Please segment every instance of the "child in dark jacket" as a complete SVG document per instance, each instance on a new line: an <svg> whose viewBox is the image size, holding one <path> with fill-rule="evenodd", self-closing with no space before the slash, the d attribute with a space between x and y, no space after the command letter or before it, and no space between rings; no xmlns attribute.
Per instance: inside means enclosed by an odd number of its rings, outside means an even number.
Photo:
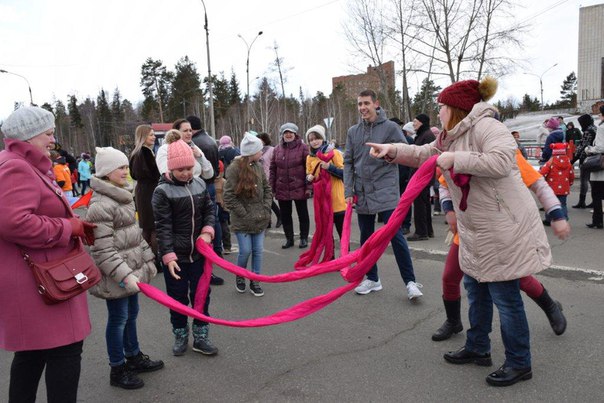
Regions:
<svg viewBox="0 0 604 403"><path fill-rule="evenodd" d="M567 197L570 192L570 188L575 178L574 169L567 154L567 143L555 143L550 145L552 152L552 157L541 167L540 172L544 177L560 201L562 210L567 221L568 220L567 205ZM545 220L543 220L544 225L550 226L550 217L546 214Z"/></svg>
<svg viewBox="0 0 604 403"><path fill-rule="evenodd" d="M167 159L168 171L161 178L152 198L159 250L163 263L167 268L164 272L167 294L184 305L193 304L198 283L204 270L204 257L194 248L198 237L210 244L214 236L215 209L202 178L192 176L195 160L191 148L181 139L168 144ZM189 332L187 316L171 310L170 314L175 342L172 353L176 356L183 355L187 349ZM207 355L216 355L218 350L210 341L208 335L208 323L194 318L193 323L194 351ZM203 312L209 316L210 291L208 293Z"/></svg>

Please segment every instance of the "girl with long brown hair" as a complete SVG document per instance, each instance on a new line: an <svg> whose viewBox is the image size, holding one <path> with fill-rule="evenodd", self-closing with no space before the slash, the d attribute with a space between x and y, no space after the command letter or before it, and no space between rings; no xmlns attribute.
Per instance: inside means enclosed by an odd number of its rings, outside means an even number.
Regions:
<svg viewBox="0 0 604 403"><path fill-rule="evenodd" d="M236 158L229 166L227 170L227 179L224 191L224 202L231 215L232 230L237 237L239 249L237 261L238 266L246 268L250 255L252 256L251 271L260 275L263 254L264 232L270 220L272 199L272 193L262 166L258 161L262 156L263 142L248 131L241 142L241 156ZM254 296L263 297L264 293L258 282L250 281L250 291ZM244 278L237 276L236 281L236 290L241 293L246 292L246 282Z"/></svg>

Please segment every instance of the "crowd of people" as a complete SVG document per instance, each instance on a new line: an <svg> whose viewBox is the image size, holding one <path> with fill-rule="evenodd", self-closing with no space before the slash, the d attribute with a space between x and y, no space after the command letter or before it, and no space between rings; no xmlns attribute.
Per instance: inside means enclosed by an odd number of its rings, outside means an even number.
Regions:
<svg viewBox="0 0 604 403"><path fill-rule="evenodd" d="M134 133L135 147L129 156L111 147L97 147L93 163L90 153L82 153L77 159L65 152L54 138L55 119L51 112L34 106L18 108L1 125L6 149L0 153L0 202L6 210L0 219L0 246L4 259L0 275L0 348L15 352L10 375L9 402L34 401L42 371L46 370L47 401L76 402L83 342L91 330L86 293L54 305L44 304L21 253L41 262L59 259L85 241L103 279L91 289L91 294L105 300L107 308L106 341L111 385L133 390L145 386L139 374L164 368L162 360L154 360L140 350L137 328L139 282L146 283L162 271L168 295L184 305L193 305L205 260L194 245L201 238L219 255L237 252L237 265L259 275L262 271L265 230L272 226L272 212L277 216L275 228L283 227L285 250L295 246L293 205L298 215L298 248L309 247L310 225L308 198L320 196L323 203L315 203L314 220L326 220L342 239L345 205L355 205L362 246L375 231L376 221L388 224L413 171L431 156L438 155L435 177L421 192L390 244L410 301L424 296L416 279L408 242L433 238L432 215L444 214L452 239L443 274L442 292L447 321L431 336L434 341L445 340L462 331L460 282L464 283L469 305L469 328L464 346L443 356L448 363L492 365L490 336L494 303L499 312L506 362L485 378L490 385L507 386L532 377L529 328L520 293L521 289L543 309L555 334L563 334L567 324L561 306L533 275L551 266L551 253L544 227L549 225L561 240L569 236L567 200L574 177L573 163L580 161L580 199L575 208L593 208L593 219L588 228L603 229L604 170L588 169L587 158L604 152L604 125L597 126L589 113L579 117L580 131L556 116L544 122L543 151L538 172L528 164L519 145L517 132L510 132L498 119L498 110L487 102L497 90L495 79L458 81L443 90L438 96L440 129L430 125L430 116L420 113L410 123L388 118L373 90L362 91L356 100L360 121L348 130L344 152L328 141L323 125L312 126L302 138L298 125L288 121L280 127L278 144L273 147L269 133L246 132L238 148L227 135L217 142L202 128L200 119L194 115L175 121L159 149L152 126L140 125ZM173 355L180 356L187 352L191 332L194 352L215 356L219 350L209 338L209 324L170 310L170 322L174 336ZM375 263L355 292L364 295L384 289ZM86 193L89 188L93 193L84 218L73 215L68 200ZM263 297L262 284L237 276L234 285L237 292ZM544 209L543 219L528 189L534 192ZM211 285L223 285L224 279L212 276ZM591 186L592 205L586 204L587 187ZM202 312L209 316L209 292ZM231 234L237 239L237 249L232 245ZM335 258L333 247L327 258Z"/></svg>

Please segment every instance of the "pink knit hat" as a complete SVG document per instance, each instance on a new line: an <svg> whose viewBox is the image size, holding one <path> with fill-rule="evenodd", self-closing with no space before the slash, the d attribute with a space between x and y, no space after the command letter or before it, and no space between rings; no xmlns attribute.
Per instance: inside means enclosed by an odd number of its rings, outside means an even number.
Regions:
<svg viewBox="0 0 604 403"><path fill-rule="evenodd" d="M169 171L187 167L192 167L195 165L195 161L191 147L187 143L182 140L179 140L168 145L167 160L167 166Z"/></svg>
<svg viewBox="0 0 604 403"><path fill-rule="evenodd" d="M232 142L231 136L225 135L221 137L219 141L219 144L223 146L230 145Z"/></svg>
<svg viewBox="0 0 604 403"><path fill-rule="evenodd" d="M548 121L546 125L547 128L554 130L559 128L560 127L560 123L558 118L556 117L551 117Z"/></svg>

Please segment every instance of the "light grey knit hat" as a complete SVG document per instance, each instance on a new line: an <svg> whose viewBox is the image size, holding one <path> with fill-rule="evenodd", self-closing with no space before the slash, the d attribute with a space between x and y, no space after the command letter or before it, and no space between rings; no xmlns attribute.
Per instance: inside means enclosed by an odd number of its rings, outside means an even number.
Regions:
<svg viewBox="0 0 604 403"><path fill-rule="evenodd" d="M282 137L285 131L289 131L294 133L297 134L299 129L298 130L298 126L293 123L289 122L284 124L280 127L280 136Z"/></svg>
<svg viewBox="0 0 604 403"><path fill-rule="evenodd" d="M95 176L98 178L103 178L115 170L123 166L128 166L129 162L127 156L120 151L112 147L96 147L95 168Z"/></svg>
<svg viewBox="0 0 604 403"><path fill-rule="evenodd" d="M55 118L52 113L42 108L34 106L24 106L14 111L3 123L0 129L6 138L26 141L43 133L55 127Z"/></svg>
<svg viewBox="0 0 604 403"><path fill-rule="evenodd" d="M322 140L326 140L325 132L325 128L321 125L316 125L307 130L306 135L305 135L307 143L309 143L309 136L311 133L315 133L320 136Z"/></svg>
<svg viewBox="0 0 604 403"><path fill-rule="evenodd" d="M243 157L248 156L252 156L262 150L263 144L261 140L256 136L249 132L246 132L241 142L240 148L241 156Z"/></svg>

